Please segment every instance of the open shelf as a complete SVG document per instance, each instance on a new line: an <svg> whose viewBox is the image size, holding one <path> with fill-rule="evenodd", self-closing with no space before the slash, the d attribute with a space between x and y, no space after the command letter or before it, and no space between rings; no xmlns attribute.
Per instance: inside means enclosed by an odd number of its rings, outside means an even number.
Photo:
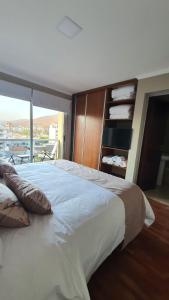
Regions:
<svg viewBox="0 0 169 300"><path fill-rule="evenodd" d="M113 106L114 105L130 104L134 104L135 103L135 99L131 98L132 99L127 99L113 100L114 99L107 101L107 104L109 104Z"/></svg>
<svg viewBox="0 0 169 300"><path fill-rule="evenodd" d="M101 171L114 175L124 178L125 178L126 170L126 168L123 168L119 166L107 164L108 163L101 162L101 168L100 166Z"/></svg>
<svg viewBox="0 0 169 300"><path fill-rule="evenodd" d="M122 167L114 165L115 164L110 164L103 162L101 162L101 164L111 166L112 168L121 169L126 171L126 167Z"/></svg>
<svg viewBox="0 0 169 300"><path fill-rule="evenodd" d="M128 153L129 149L118 148L114 147L110 147L102 145L102 148L107 149L109 149L119 151L123 151Z"/></svg>
<svg viewBox="0 0 169 300"><path fill-rule="evenodd" d="M110 119L109 116L110 116L109 111L110 107L123 105L124 104L130 104L134 111L135 100L136 94L137 82L134 80L126 84L119 83L115 85L107 87L107 93L105 109L104 114L104 123L103 134L106 128L105 132L112 132L112 136L113 135L113 131L117 133L118 134L124 134L125 130L129 133L131 130L131 134L128 134L128 140L123 145L123 142L118 144L114 141L115 142L111 141L113 145L120 145L128 147L129 149L107 146L103 145L107 143L103 137L100 158L100 170L106 173L107 173L123 178L125 178L126 172L126 168L118 167L120 166L110 165L102 162L102 157L105 156L124 156L127 161L130 148L129 144L132 137L132 127L133 113L131 113L131 119L125 118ZM134 91L132 95L130 97L126 98L122 96L122 98L118 100L116 100L111 97L111 93L113 89L115 89L128 86L129 85L133 85L134 87Z"/></svg>
<svg viewBox="0 0 169 300"><path fill-rule="evenodd" d="M131 123L132 119L107 119L106 117L105 121L113 121L111 122L115 121L113 122L120 121L130 121Z"/></svg>

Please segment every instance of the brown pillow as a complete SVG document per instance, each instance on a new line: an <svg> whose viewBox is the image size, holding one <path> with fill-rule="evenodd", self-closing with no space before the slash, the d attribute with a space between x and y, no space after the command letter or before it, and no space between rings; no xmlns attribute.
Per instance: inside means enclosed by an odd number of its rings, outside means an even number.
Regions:
<svg viewBox="0 0 169 300"><path fill-rule="evenodd" d="M0 162L0 177L4 177L2 176L6 173L10 173L17 174L17 173L14 167L10 163L5 161L1 159Z"/></svg>
<svg viewBox="0 0 169 300"><path fill-rule="evenodd" d="M52 212L51 209L51 205L50 203L43 192L38 189L39 188L35 186L30 182L22 178L15 174L11 174L7 173L3 175L6 183L9 187L17 196L19 200L23 205L26 209L27 211L38 214L49 214Z"/></svg>
<svg viewBox="0 0 169 300"><path fill-rule="evenodd" d="M8 187L3 184L0 183L0 226L7 227L11 227L13 228L18 227L22 227L30 225L29 218L27 213L18 201L17 197L15 195Z"/></svg>

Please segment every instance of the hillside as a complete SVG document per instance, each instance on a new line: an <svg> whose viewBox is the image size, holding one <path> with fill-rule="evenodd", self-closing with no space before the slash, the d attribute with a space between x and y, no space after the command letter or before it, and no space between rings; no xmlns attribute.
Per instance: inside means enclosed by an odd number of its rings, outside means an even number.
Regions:
<svg viewBox="0 0 169 300"><path fill-rule="evenodd" d="M33 120L34 126L41 127L46 128L44 127L49 127L50 124L57 123L57 113L56 115L40 117L36 118ZM29 127L29 122L31 122L27 119L20 119L18 120L10 121L9 123L13 125L14 126Z"/></svg>

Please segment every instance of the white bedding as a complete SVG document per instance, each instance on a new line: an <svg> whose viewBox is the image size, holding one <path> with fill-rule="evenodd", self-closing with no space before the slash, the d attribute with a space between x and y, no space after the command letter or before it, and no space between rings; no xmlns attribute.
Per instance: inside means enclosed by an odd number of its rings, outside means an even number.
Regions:
<svg viewBox="0 0 169 300"><path fill-rule="evenodd" d="M43 216L31 215L31 226L27 228L17 229L0 229L0 234L2 242L2 253L0 273L0 299L5 300L44 300L81 299L85 300L90 299L86 283L94 271L104 260L123 240L125 231L125 216L124 205L120 198L111 192L81 178L70 174L54 166L47 163L39 163L37 164L29 164L16 167L18 174L36 184L46 194L52 205L53 215Z"/></svg>
<svg viewBox="0 0 169 300"><path fill-rule="evenodd" d="M25 164L16 167L18 174L29 180L36 185L46 194L52 205L53 215L43 216L31 215L31 226L26 228L18 229L0 229L0 300L64 300L68 299L79 300L85 300L90 299L87 287L87 282L92 274L110 253L122 242L125 232L125 212L124 205L121 199L113 193L93 183L64 171L50 163ZM148 226L153 222L154 216L151 208L145 197L146 213L146 218L145 222Z"/></svg>

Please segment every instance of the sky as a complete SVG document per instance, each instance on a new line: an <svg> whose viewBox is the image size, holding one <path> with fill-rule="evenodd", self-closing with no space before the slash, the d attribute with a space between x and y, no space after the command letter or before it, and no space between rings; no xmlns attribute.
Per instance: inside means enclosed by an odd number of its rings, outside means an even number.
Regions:
<svg viewBox="0 0 169 300"><path fill-rule="evenodd" d="M5 96L0 95L0 122L3 121L11 121L21 119L29 119L30 117L30 103L29 101L19 100L14 98L10 98ZM35 118L45 116L57 115L57 111L52 110L44 108L34 106L33 111L33 117Z"/></svg>

